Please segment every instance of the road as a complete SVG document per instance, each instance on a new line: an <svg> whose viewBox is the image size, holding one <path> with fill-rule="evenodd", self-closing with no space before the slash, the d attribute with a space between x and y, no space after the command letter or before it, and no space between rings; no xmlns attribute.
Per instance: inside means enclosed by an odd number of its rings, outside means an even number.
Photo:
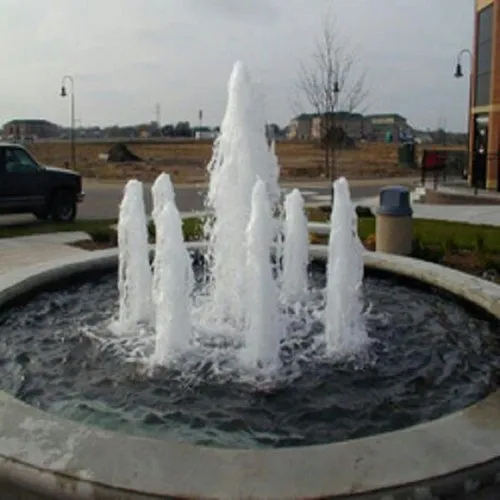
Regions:
<svg viewBox="0 0 500 500"><path fill-rule="evenodd" d="M79 217L84 219L101 218L112 218L117 217L119 205L123 190L123 183L106 184L89 181L85 183L86 199L79 209ZM350 186L353 200L376 196L382 186L398 183L409 186L416 185L417 179L400 179L396 181L387 179L378 180L369 180L351 181ZM195 187L191 186L176 186L176 202L179 210L183 212L203 210L203 201L207 191L206 186ZM305 183L283 184L283 189L287 192L295 186L301 190L307 202L326 200L330 193L329 183L319 182L317 183ZM148 214L151 210L151 202L150 185L145 184L145 201Z"/></svg>
<svg viewBox="0 0 500 500"><path fill-rule="evenodd" d="M110 219L117 218L119 205L123 191L124 182L98 182L94 180L84 180L84 188L86 195L86 199L79 207L78 219ZM392 184L402 184L410 187L417 184L417 179L378 179L374 180L355 180L350 182L351 194L354 201L377 195L381 187ZM207 190L206 186L176 186L176 202L180 212L203 210L203 201ZM330 188L327 182L305 182L301 183L287 183L282 186L286 192L297 186L302 192L306 202L322 201L327 203L330 195ZM34 218L30 215L4 216L0 218L0 225L9 225L28 222ZM151 210L151 203L150 184L145 184L145 201L148 214Z"/></svg>

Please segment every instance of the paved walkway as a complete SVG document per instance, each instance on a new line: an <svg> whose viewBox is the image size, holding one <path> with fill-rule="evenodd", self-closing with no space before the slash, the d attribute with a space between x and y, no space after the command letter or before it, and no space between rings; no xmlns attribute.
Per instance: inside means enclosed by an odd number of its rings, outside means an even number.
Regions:
<svg viewBox="0 0 500 500"><path fill-rule="evenodd" d="M63 233L44 234L12 238L0 238L0 275L19 267L34 265L86 252L85 250L68 245L68 243L89 239L88 234L81 232L67 232Z"/></svg>

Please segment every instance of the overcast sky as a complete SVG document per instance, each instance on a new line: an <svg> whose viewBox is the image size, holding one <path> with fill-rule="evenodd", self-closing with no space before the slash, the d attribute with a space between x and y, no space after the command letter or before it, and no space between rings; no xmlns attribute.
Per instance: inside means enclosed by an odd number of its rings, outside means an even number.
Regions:
<svg viewBox="0 0 500 500"><path fill-rule="evenodd" d="M76 115L85 126L135 123L155 120L155 104L160 102L162 124L186 120L197 123L198 109L204 109L204 123L218 125L224 112L227 80L234 62L242 59L265 93L265 106L268 121L285 125L297 111L295 86L300 61L306 61L313 50L316 35L328 10L335 15L340 36L356 53L367 74L370 91L367 112L400 113L413 125L422 128L444 126L450 130L465 130L469 78L453 79L454 67L458 50L472 47L473 0L0 0L0 124L14 118L45 118L60 124L68 124L69 103L59 96L62 75L69 73L75 77ZM469 73L469 60L464 58L464 70Z"/></svg>

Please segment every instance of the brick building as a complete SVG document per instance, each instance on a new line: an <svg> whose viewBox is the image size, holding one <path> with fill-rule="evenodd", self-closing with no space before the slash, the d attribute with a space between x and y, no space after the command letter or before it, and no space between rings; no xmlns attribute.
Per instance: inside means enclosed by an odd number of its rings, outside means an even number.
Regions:
<svg viewBox="0 0 500 500"><path fill-rule="evenodd" d="M469 150L472 152L469 165L469 182L474 185L500 191L500 53L500 0L475 0L475 24L473 48L473 62L471 76L471 104L469 124Z"/></svg>
<svg viewBox="0 0 500 500"><path fill-rule="evenodd" d="M335 125L336 128L341 128L347 136L353 139L358 140L363 137L364 129L364 120L363 115L356 113L352 113L339 111L334 113L333 119L330 117L330 123ZM319 140L322 136L323 132L322 128L323 122L323 116L315 115L312 119L310 133L310 138L314 140Z"/></svg>
<svg viewBox="0 0 500 500"><path fill-rule="evenodd" d="M366 137L370 140L378 142L383 142L386 138L389 132L394 142L398 142L401 132L406 131L409 127L406 118L398 114L377 114L365 116L365 125Z"/></svg>
<svg viewBox="0 0 500 500"><path fill-rule="evenodd" d="M352 113L339 111L334 113L334 117L333 122L337 128L342 128L346 135L355 140L365 139L372 141L385 141L388 132L390 132L395 143L399 140L400 132L408 130L410 128L406 119L398 114L381 114L364 116L359 113ZM320 140L322 133L323 116L316 114L303 114L294 118L289 124L288 129L287 138L295 140Z"/></svg>
<svg viewBox="0 0 500 500"><path fill-rule="evenodd" d="M10 138L18 140L30 137L33 138L54 138L59 136L60 130L58 126L46 120L34 119L18 119L10 121L3 126L3 136L6 138Z"/></svg>

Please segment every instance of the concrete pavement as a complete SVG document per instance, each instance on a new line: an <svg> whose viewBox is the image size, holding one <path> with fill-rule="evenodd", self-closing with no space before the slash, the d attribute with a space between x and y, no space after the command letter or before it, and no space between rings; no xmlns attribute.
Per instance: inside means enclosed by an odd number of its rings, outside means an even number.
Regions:
<svg viewBox="0 0 500 500"><path fill-rule="evenodd" d="M12 238L0 238L0 275L20 267L36 265L45 262L56 259L62 259L76 254L87 253L82 249L67 244L88 239L88 234L81 232L70 232L66 233L55 233L34 235Z"/></svg>

